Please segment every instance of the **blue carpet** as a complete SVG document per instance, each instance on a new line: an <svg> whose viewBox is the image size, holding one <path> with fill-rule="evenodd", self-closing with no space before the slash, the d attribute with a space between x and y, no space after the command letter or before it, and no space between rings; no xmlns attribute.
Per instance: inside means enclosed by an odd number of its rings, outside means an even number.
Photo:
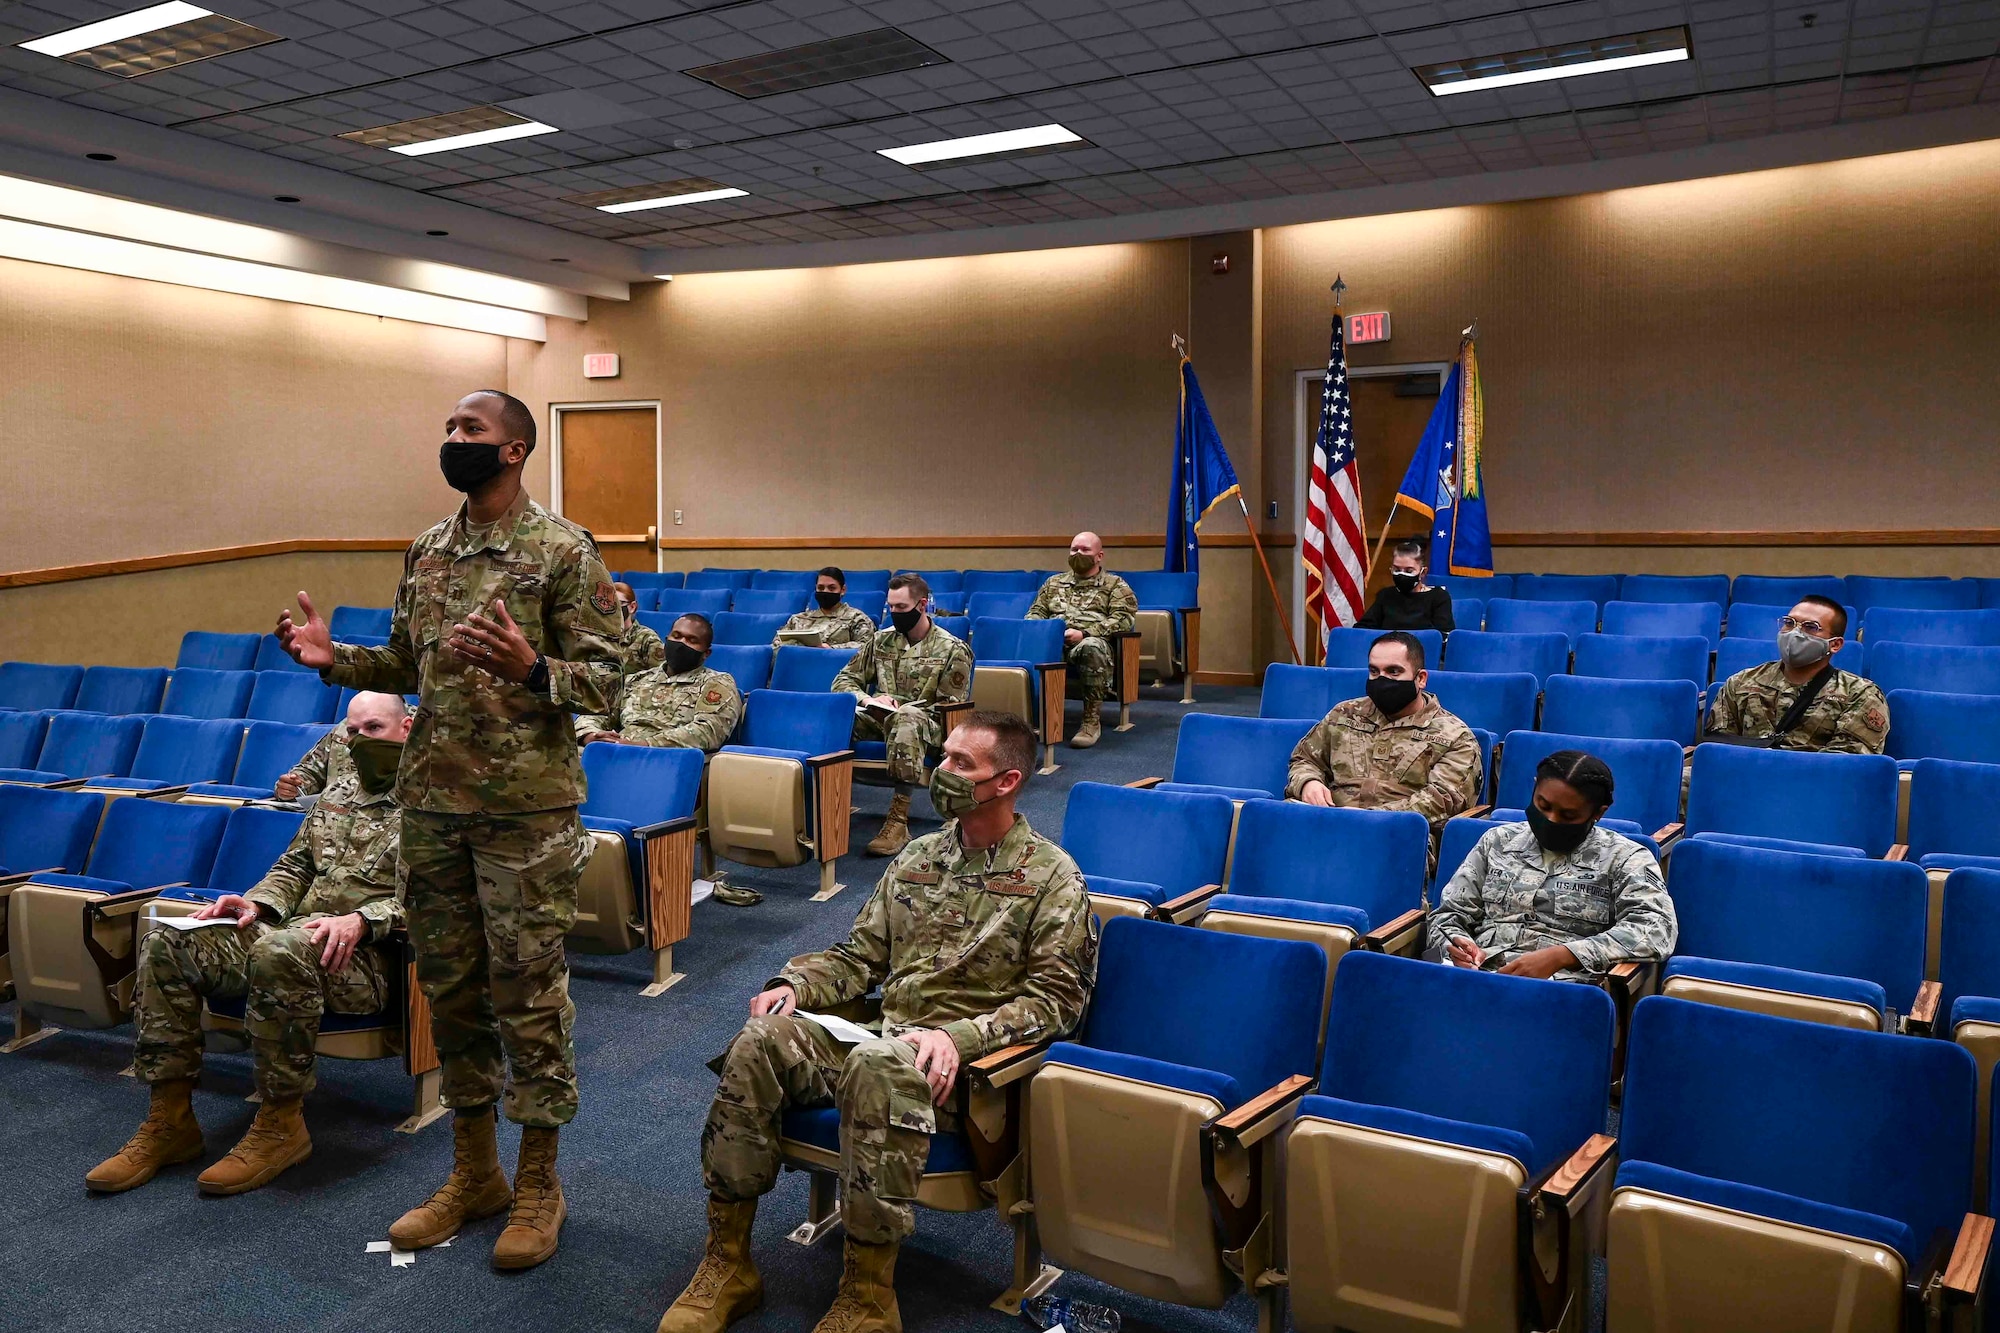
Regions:
<svg viewBox="0 0 2000 1333"><path fill-rule="evenodd" d="M195 1105L208 1137L209 1155L122 1196L90 1197L81 1176L122 1144L144 1112L144 1088L118 1073L131 1059L132 1029L63 1033L0 1060L0 1154L9 1182L0 1195L0 1271L13 1275L0 1304L0 1327L58 1333L188 1327L215 1333L280 1327L362 1331L649 1330L697 1265L705 1224L697 1138L715 1083L705 1066L739 1027L748 999L787 957L840 940L883 863L858 854L888 804L886 789L859 789L853 854L840 863L847 890L825 904L810 903L816 868L769 872L732 866L729 877L767 894L755 909L703 904L674 960L687 979L656 1000L638 994L650 976L645 956L571 955L583 1106L563 1138L560 1166L570 1213L557 1256L525 1274L494 1274L487 1258L503 1219L493 1218L399 1270L364 1248L445 1177L450 1161L450 1128L443 1120L414 1137L395 1134L410 1090L397 1062L324 1062L306 1113L316 1152L265 1190L226 1200L198 1196L193 1177L233 1143L253 1114L248 1056L211 1055ZM985 1308L1011 1277L1010 1235L993 1216L920 1212L917 1234L904 1251L896 1281L906 1327L919 1331L1026 1327ZM759 1210L755 1253L766 1282L766 1307L742 1329L808 1330L829 1303L841 1270L838 1232L807 1250L784 1240L805 1211L805 1178L788 1173ZM1057 750L1061 771L1032 781L1021 806L1035 827L1057 836L1067 788L1077 780L1123 781L1169 773L1180 706L1163 691L1134 707L1135 728L1084 752ZM1118 1307L1129 1330L1249 1330L1255 1309L1241 1296L1220 1312L1190 1311L1141 1300L1072 1274L1057 1290ZM1201 687L1201 711L1255 713L1255 690ZM502 1154L510 1169L518 1134L503 1123ZM917 832L937 827L922 796Z"/></svg>

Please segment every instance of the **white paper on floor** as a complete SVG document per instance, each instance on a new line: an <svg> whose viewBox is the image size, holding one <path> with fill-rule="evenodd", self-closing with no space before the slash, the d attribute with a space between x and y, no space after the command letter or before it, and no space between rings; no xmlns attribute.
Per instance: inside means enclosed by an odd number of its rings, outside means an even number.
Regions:
<svg viewBox="0 0 2000 1333"><path fill-rule="evenodd" d="M690 906L703 902L712 896L715 886L713 881L706 879L697 879L693 882Z"/></svg>

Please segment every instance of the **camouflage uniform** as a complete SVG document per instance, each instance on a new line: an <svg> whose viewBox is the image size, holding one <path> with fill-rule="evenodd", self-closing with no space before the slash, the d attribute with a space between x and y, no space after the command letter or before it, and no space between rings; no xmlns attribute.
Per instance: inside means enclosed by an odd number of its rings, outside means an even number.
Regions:
<svg viewBox="0 0 2000 1333"><path fill-rule="evenodd" d="M593 732L616 732L625 743L649 746L696 748L710 753L722 746L733 732L742 713L742 696L732 675L703 666L679 675L668 675L662 665L625 678L614 714L579 715L574 724L579 739Z"/></svg>
<svg viewBox="0 0 2000 1333"><path fill-rule="evenodd" d="M1469 938L1502 966L1529 952L1556 945L1568 945L1579 966L1556 973L1557 979L1597 981L1619 962L1663 959L1671 955L1677 938L1677 918L1654 855L1640 844L1598 824L1567 857L1542 850L1525 821L1493 827L1482 836L1443 891L1429 924L1433 940L1443 946L1455 938Z"/></svg>
<svg viewBox="0 0 2000 1333"><path fill-rule="evenodd" d="M936 705L961 702L969 697L973 661L965 644L933 621L928 635L912 644L895 628L884 629L863 640L859 650L832 682L831 691L852 693L859 699L883 693L902 705L885 728L872 717L858 715L853 730L853 740L887 740L889 774L899 783L918 785L925 783L924 755L942 745L943 729Z"/></svg>
<svg viewBox="0 0 2000 1333"><path fill-rule="evenodd" d="M904 1032L936 1027L950 1036L965 1063L1010 1045L1059 1037L1080 1022L1095 976L1096 934L1084 880L1072 858L1019 817L997 847L981 852L962 848L957 821L910 843L889 866L843 945L792 959L769 984L793 986L800 1011L815 1012L859 999L880 985L883 1038L846 1048L815 1024L792 1016L752 1017L713 1067L721 1078L702 1136L703 1177L712 1195L730 1200L751 1200L772 1188L780 1168L779 1123L784 1110L835 1104L841 1113L842 1216L851 1238L871 1245L904 1238L914 1229L913 1203L934 1132L956 1132L961 1122L951 1110L935 1107Z"/></svg>
<svg viewBox="0 0 2000 1333"><path fill-rule="evenodd" d="M309 921L358 912L369 924L368 940L378 944L403 923L403 906L398 893L398 812L390 792L372 796L361 792L344 745L331 750L330 781L288 848L246 897L263 909L260 920L244 930L225 925L183 931L157 925L143 937L136 965L136 1073L147 1083L195 1077L202 1063L202 998L246 996L245 1026L254 1053L256 1085L267 1101L301 1098L314 1087L315 1044L323 1012L367 1015L382 1010L390 992L394 963L378 949L362 943L343 970L331 974L320 964L321 949L303 927Z"/></svg>
<svg viewBox="0 0 2000 1333"><path fill-rule="evenodd" d="M1890 716L1884 695L1876 684L1852 673L1829 667L1832 674L1792 731L1774 739L1774 748L1857 754L1881 754L1884 749ZM1780 662L1774 661L1748 668L1729 677L1718 690L1708 722L1708 731L1753 737L1769 737L1804 689L1785 680Z"/></svg>
<svg viewBox="0 0 2000 1333"><path fill-rule="evenodd" d="M817 605L791 616L781 632L811 630L821 632L821 647L861 643L873 637L877 631L875 624L866 613L842 601L830 611L820 609ZM774 646L783 640L774 636Z"/></svg>
<svg viewBox="0 0 2000 1333"><path fill-rule="evenodd" d="M1108 637L1136 630L1137 602L1133 590L1122 578L1106 570L1095 575L1080 576L1070 571L1058 574L1045 581L1027 612L1027 618L1064 620L1068 628L1083 631L1085 637L1067 649L1067 663L1086 705L1101 701L1112 692L1116 660Z"/></svg>
<svg viewBox="0 0 2000 1333"><path fill-rule="evenodd" d="M1416 712L1399 719L1389 719L1366 697L1340 702L1298 743L1291 756L1286 796L1298 800L1308 780L1324 782L1338 806L1380 810L1415 810L1431 822L1434 843L1445 821L1469 808L1477 797L1480 775L1479 746L1470 729L1426 691Z"/></svg>
<svg viewBox="0 0 2000 1333"><path fill-rule="evenodd" d="M620 680L622 623L610 578L587 532L535 504L525 493L491 526L470 525L465 509L418 538L407 555L387 647L337 646L326 680L356 688L421 694L396 783L409 924L443 1069L442 1101L452 1108L484 1106L506 1094L506 1116L525 1125L553 1127L574 1117L577 1098L568 974L562 941L576 914L576 886L591 846L577 813L586 788L570 714L614 712ZM452 627L499 598L528 641L547 655L548 688L540 695L459 661L446 646Z"/></svg>
<svg viewBox="0 0 2000 1333"><path fill-rule="evenodd" d="M665 651L662 639L654 630L635 619L626 627L622 641L621 658L621 671L626 678L659 665L664 661Z"/></svg>

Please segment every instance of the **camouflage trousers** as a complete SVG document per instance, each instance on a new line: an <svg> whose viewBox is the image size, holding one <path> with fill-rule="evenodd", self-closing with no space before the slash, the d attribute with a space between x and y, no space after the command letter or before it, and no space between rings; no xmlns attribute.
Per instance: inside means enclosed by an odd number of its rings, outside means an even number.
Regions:
<svg viewBox="0 0 2000 1333"><path fill-rule="evenodd" d="M886 740L888 772L896 782L917 786L924 786L929 780L924 764L926 754L939 748L943 740L941 723L926 710L905 704L888 722L886 728L874 718L863 715L856 716L852 736L855 741Z"/></svg>
<svg viewBox="0 0 2000 1333"><path fill-rule="evenodd" d="M321 948L300 925L278 928L261 921L243 930L223 925L186 931L160 926L147 933L137 953L134 1025L137 1032L135 1073L147 1083L198 1076L202 1061L201 1009L204 997L245 998L245 1029L253 1052L256 1087L267 1101L301 1098L315 1086L315 1045L323 1013L372 1014L387 1003L391 971L380 953L370 946L358 947L343 970L329 973L320 963Z"/></svg>
<svg viewBox="0 0 2000 1333"><path fill-rule="evenodd" d="M449 1108L478 1107L504 1100L507 1118L523 1125L550 1127L567 1123L577 1113L578 1095L564 937L576 918L578 882L592 846L575 808L514 815L451 815L405 809L401 816L401 854L407 871L406 912L421 988L432 1009L432 1036L442 1063L441 1102Z"/></svg>
<svg viewBox="0 0 2000 1333"><path fill-rule="evenodd" d="M1114 655L1110 641L1102 637L1087 635L1067 649L1067 662L1070 679L1076 683L1077 690L1087 706L1094 701L1100 703L1111 694L1115 668Z"/></svg>
<svg viewBox="0 0 2000 1333"><path fill-rule="evenodd" d="M931 1132L956 1130L956 1117L932 1105L929 1086L915 1064L915 1047L899 1039L880 1039L845 1047L815 1024L787 1015L750 1018L725 1053L710 1064L721 1078L701 1139L704 1182L713 1196L742 1202L771 1190L780 1171L780 1120L786 1110L836 1105L840 1113L841 1209L848 1235L864 1243L899 1241L915 1230L913 1205L929 1151Z"/></svg>

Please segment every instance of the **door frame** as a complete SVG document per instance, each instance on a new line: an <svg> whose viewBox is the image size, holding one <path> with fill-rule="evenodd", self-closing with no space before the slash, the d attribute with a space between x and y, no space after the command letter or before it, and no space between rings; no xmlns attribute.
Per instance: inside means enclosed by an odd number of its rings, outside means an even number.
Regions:
<svg viewBox="0 0 2000 1333"><path fill-rule="evenodd" d="M1306 390L1312 380L1324 378L1328 370L1324 365L1294 371L1295 447L1293 513L1297 516L1295 526L1300 535L1298 551L1302 563L1307 490L1310 477L1311 452L1318 422L1319 398ZM1453 363L1448 360L1358 367L1350 364L1345 369L1350 381L1427 373L1436 373L1442 391ZM1303 633L1306 623L1303 563L1292 581L1292 617ZM1375 532L1363 534L1372 544ZM1377 515L1374 522L1379 523L1383 516Z"/></svg>
<svg viewBox="0 0 2000 1333"><path fill-rule="evenodd" d="M655 533L664 533L664 462L661 405L659 399L553 403L548 406L551 430L550 480L551 510L558 515L564 515L563 466L563 420L568 413L613 410L649 410L653 413L655 428ZM655 571L663 570L663 550L657 540L654 547Z"/></svg>

